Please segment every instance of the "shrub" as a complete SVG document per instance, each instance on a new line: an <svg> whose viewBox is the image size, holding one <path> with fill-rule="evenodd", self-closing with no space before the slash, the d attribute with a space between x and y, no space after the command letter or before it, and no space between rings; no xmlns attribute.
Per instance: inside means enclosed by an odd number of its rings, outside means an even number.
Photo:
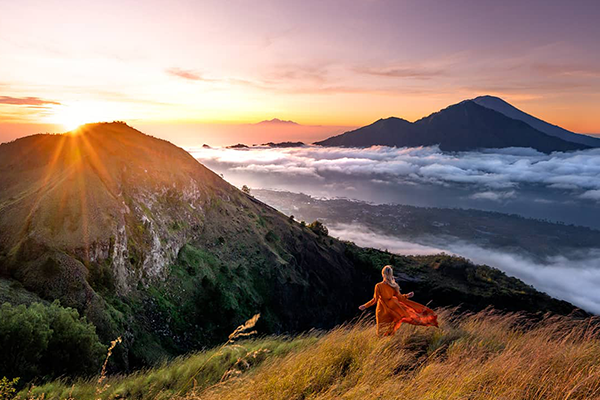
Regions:
<svg viewBox="0 0 600 400"><path fill-rule="evenodd" d="M309 228L318 235L321 236L327 236L328 234L328 230L325 225L321 222L317 220L308 225Z"/></svg>
<svg viewBox="0 0 600 400"><path fill-rule="evenodd" d="M0 376L19 377L26 381L34 377L54 377L62 375L84 375L97 372L106 349L100 342L93 326L80 316L76 310L62 307L56 301L49 305L34 303L27 307L23 305L15 306L5 302L0 308L0 346L2 353L0 360Z"/></svg>
<svg viewBox="0 0 600 400"><path fill-rule="evenodd" d="M20 378L15 378L11 380L4 377L0 380L0 400L12 400L15 396L16 390L16 386Z"/></svg>

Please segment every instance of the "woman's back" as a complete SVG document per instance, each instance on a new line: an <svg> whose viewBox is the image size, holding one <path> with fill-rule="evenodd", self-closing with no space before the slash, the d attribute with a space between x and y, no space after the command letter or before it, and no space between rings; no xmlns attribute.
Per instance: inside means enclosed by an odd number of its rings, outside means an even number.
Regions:
<svg viewBox="0 0 600 400"><path fill-rule="evenodd" d="M377 287L378 293L381 298L386 301L390 300L393 296L398 298L402 296L398 290L392 287L386 283L385 282L381 282L376 285Z"/></svg>

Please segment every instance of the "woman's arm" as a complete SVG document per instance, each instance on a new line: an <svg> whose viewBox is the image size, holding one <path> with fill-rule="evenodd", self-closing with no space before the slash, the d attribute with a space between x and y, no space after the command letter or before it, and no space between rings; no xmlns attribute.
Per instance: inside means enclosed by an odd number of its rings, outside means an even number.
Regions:
<svg viewBox="0 0 600 400"><path fill-rule="evenodd" d="M360 306L359 307L360 310L364 310L376 304L378 296L378 287L376 284L374 291L374 295L372 299L366 303Z"/></svg>

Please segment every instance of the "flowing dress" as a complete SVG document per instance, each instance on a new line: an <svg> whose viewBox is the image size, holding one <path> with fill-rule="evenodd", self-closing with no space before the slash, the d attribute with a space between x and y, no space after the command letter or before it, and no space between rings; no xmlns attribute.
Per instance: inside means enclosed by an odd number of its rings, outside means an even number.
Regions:
<svg viewBox="0 0 600 400"><path fill-rule="evenodd" d="M367 308L377 304L376 312L377 330L377 334L385 336L393 335L403 322L415 325L430 326L438 326L437 319L437 315L429 308L416 302L409 300L406 295L402 294L396 289L384 282L380 282L375 286L374 297L368 302L363 305Z"/></svg>

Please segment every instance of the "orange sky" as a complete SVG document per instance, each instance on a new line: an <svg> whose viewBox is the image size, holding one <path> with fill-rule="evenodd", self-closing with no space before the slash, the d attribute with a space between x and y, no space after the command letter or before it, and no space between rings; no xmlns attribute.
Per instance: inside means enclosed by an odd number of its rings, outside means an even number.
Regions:
<svg viewBox="0 0 600 400"><path fill-rule="evenodd" d="M118 1L24 0L16 2L3 2L0 29L0 142L40 131L64 131L86 122L122 120L160 135L169 135L181 142L198 135L194 141L218 142L231 125L253 123L275 117L321 128L276 131L272 140L317 140L344 127L360 126L391 115L415 120L461 100L485 94L498 95L527 113L580 133L600 133L600 54L598 47L600 9L594 1L508 1L499 3L459 0L455 2L394 0L218 1ZM249 143L263 140L259 134L247 129L247 135L227 136L226 140L242 137Z"/></svg>

